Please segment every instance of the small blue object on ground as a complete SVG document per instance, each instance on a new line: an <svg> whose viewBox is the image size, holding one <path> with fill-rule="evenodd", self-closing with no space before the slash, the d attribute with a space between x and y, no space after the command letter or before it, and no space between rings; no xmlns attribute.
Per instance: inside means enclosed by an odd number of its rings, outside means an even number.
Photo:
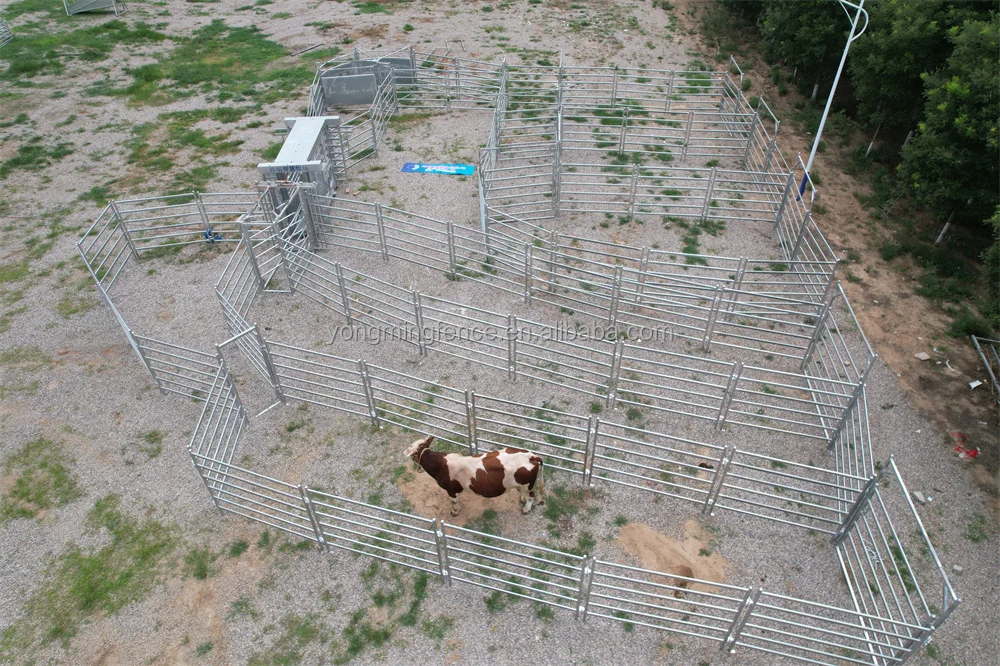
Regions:
<svg viewBox="0 0 1000 666"><path fill-rule="evenodd" d="M474 165L462 164L435 164L413 163L407 162L402 167L401 172L406 173L425 173L451 175L473 175L475 170Z"/></svg>

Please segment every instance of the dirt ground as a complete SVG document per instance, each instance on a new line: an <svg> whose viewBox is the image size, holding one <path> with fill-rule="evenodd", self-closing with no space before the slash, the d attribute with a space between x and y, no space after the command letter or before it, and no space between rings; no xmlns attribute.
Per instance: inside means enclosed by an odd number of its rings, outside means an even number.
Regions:
<svg viewBox="0 0 1000 666"><path fill-rule="evenodd" d="M101 184L114 199L162 194L179 174L204 166L192 145L168 147L173 166L140 167L135 158L141 123L159 123L150 145L171 137L164 114L221 107L209 90L161 106L88 89L108 79L126 85L132 71L176 45L117 45L110 59L94 65L67 52L65 72L35 77L29 87L0 82L0 163L9 160L35 137L74 141L76 152L34 170L15 170L0 181L0 495L7 501L19 477L55 479L64 495L32 498L39 508L31 517L0 518L0 647L0 659L13 663L116 664L523 663L526 654L541 664L722 664L715 644L596 620L584 624L523 602L504 605L477 588L429 586L422 592L420 579L346 552L320 553L250 522L215 511L185 451L202 404L162 395L148 381L76 255L74 244L105 203L80 196ZM729 515L706 519L690 508L626 489L575 491L571 479L552 476L547 487L565 492L560 518L538 507L524 517L513 492L496 501L465 497L461 514L452 520L446 494L399 455L410 436L372 431L356 419L285 406L250 424L238 463L279 478L365 499L371 492L425 516L465 525L495 511L502 535L565 547L590 538L599 556L680 576L745 585L768 579L786 593L849 604L828 540L783 526ZM971 447L996 441L1000 423L985 387L969 392L968 382L981 376L973 352L943 336L943 316L910 289L911 272L888 267L878 256L865 215L853 194L862 185L842 173L833 151L818 157L825 181L820 196L829 212L816 218L836 250L860 252L863 282L843 284L882 362L868 400L881 459L894 451L907 478L935 501L919 508L964 603L916 663L987 663L998 648L993 627L998 607L995 482L986 466L956 459L950 432L961 431ZM669 68L708 58L696 39L691 12L704 4L677 0L669 12L644 2L385 2L388 12L361 13L360 3L295 1L273 3L167 1L133 5L120 19L131 27L143 21L178 39L219 18L232 26L256 25L289 53L319 44L329 47L447 46L468 57L530 63L562 50L570 62ZM161 328L204 350L226 337L212 289L227 259L221 252L190 253L133 266L119 289L138 330ZM281 118L301 114L307 91L302 87L234 125L206 117L195 129L243 141L219 160L207 191L241 191L253 185L263 150L280 139ZM406 158L473 161L489 118L454 114L400 133L403 151L387 151L376 165L394 169ZM472 180L377 192L380 199L413 198L425 214L467 223L477 216ZM305 339L327 338L330 320L307 302L275 299L254 312ZM87 570L101 569L145 581L133 597L96 602L66 594ZM424 365L403 357L385 359L412 373L441 370L434 378L459 385L484 379L462 364ZM114 540L113 530L124 525L169 544L160 558L147 549L136 556ZM108 496L120 497L123 518L97 528L93 507ZM779 135L786 156L809 148L789 121ZM773 664L771 655L741 652L725 664ZM361 169L348 187L378 186L379 172ZM97 26L112 17L95 13L66 19L74 26ZM29 22L48 20L40 11L11 19L15 35ZM52 444L40 462L24 453L40 438ZM248 404L263 401L249 381L240 387ZM918 350L933 354L929 363L912 358ZM60 636L50 631L59 622L70 628ZM753 77L771 101L764 76ZM28 122L5 125L23 113Z"/></svg>

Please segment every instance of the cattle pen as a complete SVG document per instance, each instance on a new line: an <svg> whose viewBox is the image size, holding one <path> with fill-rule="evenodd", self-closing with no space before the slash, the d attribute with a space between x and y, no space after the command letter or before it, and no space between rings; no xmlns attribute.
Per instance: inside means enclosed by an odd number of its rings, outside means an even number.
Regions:
<svg viewBox="0 0 1000 666"><path fill-rule="evenodd" d="M837 258L812 218L815 185L798 194L804 166L780 153L777 121L762 99L753 107L742 93L742 72L732 59L725 71L664 71L559 65L519 66L470 60L440 49L422 53L412 48L390 53L355 52L319 66L310 93L309 116L326 116L352 106L325 146L335 191L325 193L302 177L262 183L254 192L187 194L110 202L77 244L98 291L158 389L203 403L187 451L216 508L313 542L323 551L343 550L432 574L444 585L472 585L562 609L582 621L626 622L714 642L724 651L747 649L816 664L903 664L960 604L893 458L876 460L872 451L866 382L877 361L837 279ZM514 445L531 449L581 487L614 487L666 499L693 515L732 514L827 538L848 602L781 593L766 585L741 586L678 576L497 535L347 497L297 480L279 480L241 464L241 441L252 421L300 404L343 413L376 429L391 427L439 439L472 454ZM360 201L337 193L364 161L378 158L392 115L416 110L427 113L479 113L489 122L468 223L439 219L387 202ZM218 300L228 337L207 350L134 329L135 283L150 280L136 266L168 247L210 244L232 250L208 300ZM766 230L776 254L721 256L583 235L566 221L573 216L625 224L731 224ZM256 322L300 296L338 325L405 331L389 359L327 353L307 343L308 334L281 340ZM495 395L431 375L434 359L453 359L533 393L554 385L569 398L557 407L509 394ZM601 325L604 334L574 341L552 331L571 322ZM383 277L382 266L416 267L412 285ZM480 339L452 339L432 334L444 328L490 330ZM245 406L242 385L258 387L259 414ZM447 298L426 293L437 283L469 290ZM628 333L669 326L668 342ZM651 426L623 418L631 409L649 413Z"/></svg>

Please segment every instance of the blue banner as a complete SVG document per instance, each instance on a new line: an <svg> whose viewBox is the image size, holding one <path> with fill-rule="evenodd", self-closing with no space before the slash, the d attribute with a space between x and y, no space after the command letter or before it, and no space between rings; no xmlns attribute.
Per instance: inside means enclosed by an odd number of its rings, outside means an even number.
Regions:
<svg viewBox="0 0 1000 666"><path fill-rule="evenodd" d="M413 163L408 163L404 164L401 170L404 173L426 173L450 175L473 175L475 170L474 165L462 164L435 164Z"/></svg>

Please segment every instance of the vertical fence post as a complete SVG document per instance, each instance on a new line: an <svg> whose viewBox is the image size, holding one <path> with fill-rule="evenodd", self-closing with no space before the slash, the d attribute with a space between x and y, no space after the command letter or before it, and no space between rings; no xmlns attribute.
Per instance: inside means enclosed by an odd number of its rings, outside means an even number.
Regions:
<svg viewBox="0 0 1000 666"><path fill-rule="evenodd" d="M447 537L444 529L444 525L440 519L434 519L434 532L438 561L440 578L447 586L451 586L451 580L450 567L447 550Z"/></svg>
<svg viewBox="0 0 1000 666"><path fill-rule="evenodd" d="M111 200L110 204L113 212L114 218L124 234L127 243L130 249L131 254L133 258L138 259L139 257L137 250L127 226L122 218L116 200Z"/></svg>
<svg viewBox="0 0 1000 666"><path fill-rule="evenodd" d="M508 317L506 337L507 335L507 366L509 379L516 381L517 375L517 339L518 335L517 320L516 316L509 314Z"/></svg>
<svg viewBox="0 0 1000 666"><path fill-rule="evenodd" d="M635 300L636 305L641 303L644 290L644 284L647 277L649 255L650 251L648 246L643 246L641 253L638 271Z"/></svg>
<svg viewBox="0 0 1000 666"><path fill-rule="evenodd" d="M707 219L708 214L713 195L717 177L717 167L712 167L710 172L709 179L706 189L701 218L703 220Z"/></svg>
<svg viewBox="0 0 1000 666"><path fill-rule="evenodd" d="M878 474L871 476L856 497L854 502L845 516L832 540L835 547L839 547L846 538L853 527L864 512L870 505L870 501L879 483L890 466L886 465L879 470Z"/></svg>
<svg viewBox="0 0 1000 666"><path fill-rule="evenodd" d="M552 293L555 289L556 271L555 267L558 260L558 234L555 230L551 230L549 239L548 258L546 264L546 290Z"/></svg>
<svg viewBox="0 0 1000 666"><path fill-rule="evenodd" d="M795 177L794 172L788 174L785 187L775 217L775 228L780 243L782 239L780 231L780 226L792 191L795 186Z"/></svg>
<svg viewBox="0 0 1000 666"><path fill-rule="evenodd" d="M670 113L671 101L674 91L675 70L671 70L665 95L664 113Z"/></svg>
<svg viewBox="0 0 1000 666"><path fill-rule="evenodd" d="M465 390L465 396L466 422L469 451L469 455L475 455L479 454L478 443L475 399L475 392L470 390Z"/></svg>
<svg viewBox="0 0 1000 666"><path fill-rule="evenodd" d="M706 352L710 351L711 343L712 338L716 321L721 304L723 289L721 285L716 290L706 320L706 326L703 338L703 347Z"/></svg>
<svg viewBox="0 0 1000 666"><path fill-rule="evenodd" d="M330 548L325 539L312 503L308 493L308 489L303 485L299 484L298 488L305 508L316 537L319 546L328 553Z"/></svg>
<svg viewBox="0 0 1000 666"><path fill-rule="evenodd" d="M385 262L389 262L389 249L387 243L383 215L382 206L379 202L375 204L376 223L382 257Z"/></svg>
<svg viewBox="0 0 1000 666"><path fill-rule="evenodd" d="M828 283L827 287L823 295L823 299L821 309L816 318L811 336L803 355L802 361L800 367L800 371L804 373L821 337L835 296L832 292L833 278Z"/></svg>
<svg viewBox="0 0 1000 666"><path fill-rule="evenodd" d="M309 251L316 251L319 247L319 242L312 213L311 191L300 188L299 190L300 204L306 228Z"/></svg>
<svg viewBox="0 0 1000 666"><path fill-rule="evenodd" d="M259 286L262 290L265 285L256 257L254 253L247 225L242 222L240 224L241 240L244 245L248 255L248 261Z"/></svg>
<svg viewBox="0 0 1000 666"><path fill-rule="evenodd" d="M616 108L617 90L618 81L619 73L619 69L618 65L615 65L613 73L612 89L611 96L611 104L612 108Z"/></svg>
<svg viewBox="0 0 1000 666"><path fill-rule="evenodd" d="M731 289L732 295L726 309L726 321L729 321L729 316L733 311L737 302L739 301L739 296L742 286L748 261L748 257L741 257L736 272Z"/></svg>
<svg viewBox="0 0 1000 666"><path fill-rule="evenodd" d="M194 201L204 228L204 233L205 237L208 242L214 242L214 237L207 212L199 192L196 189L193 193Z"/></svg>
<svg viewBox="0 0 1000 666"><path fill-rule="evenodd" d="M259 347L261 351L261 355L268 373L271 384L278 400L284 404L286 400L282 390L278 374L271 355L268 343L263 337L260 332L259 327L255 324L253 328Z"/></svg>
<svg viewBox="0 0 1000 666"><path fill-rule="evenodd" d="M738 641L747 622L751 616L754 609L762 592L762 588L755 588L751 587L747 589L744 598L734 616L733 622L724 638L720 649L724 652L735 652L735 646Z"/></svg>
<svg viewBox="0 0 1000 666"><path fill-rule="evenodd" d="M746 169L749 158L751 149L755 135L756 129L759 122L759 112L755 111L750 124L749 132L747 136L747 141L745 151L743 158L743 165Z"/></svg>
<svg viewBox="0 0 1000 666"><path fill-rule="evenodd" d="M133 342L133 346L139 356L142 363L149 373L154 382L157 386L161 394L166 395L167 391L162 386L159 379L155 373L153 367L150 363L143 350L142 344L136 337L133 331L129 328L128 332L128 336Z"/></svg>
<svg viewBox="0 0 1000 666"><path fill-rule="evenodd" d="M772 161L776 146L776 137L772 137L768 144L765 160L762 169L762 173L767 173L770 167Z"/></svg>
<svg viewBox="0 0 1000 666"><path fill-rule="evenodd" d="M606 403L607 408L612 409L615 407L617 400L617 392L624 350L624 344L622 340L616 336L615 344L609 370L608 390L607 394Z"/></svg>
<svg viewBox="0 0 1000 666"><path fill-rule="evenodd" d="M615 266L612 285L612 289L609 306L607 325L609 329L614 330L617 334L617 319L620 302L620 297L623 272L623 267L619 264Z"/></svg>
<svg viewBox="0 0 1000 666"><path fill-rule="evenodd" d="M454 227L453 222L449 220L446 223L446 237L449 261L449 274L452 280L457 280L457 271Z"/></svg>
<svg viewBox="0 0 1000 666"><path fill-rule="evenodd" d="M203 469L196 458L190 445L188 445L187 449L193 465L208 490L214 506L220 513L224 513L218 502L216 495L213 491L212 485L204 473Z"/></svg>
<svg viewBox="0 0 1000 666"><path fill-rule="evenodd" d="M529 306L532 304L532 299L533 247L530 242L525 244L524 269L524 296L525 304Z"/></svg>
<svg viewBox="0 0 1000 666"><path fill-rule="evenodd" d="M709 490L703 509L703 513L711 516L720 494L723 488L724 482L735 454L735 448L727 446L723 450L717 463L716 472Z"/></svg>
<svg viewBox="0 0 1000 666"><path fill-rule="evenodd" d="M694 116L694 111L689 111L688 114L682 149L682 160L687 158Z"/></svg>
<svg viewBox="0 0 1000 666"><path fill-rule="evenodd" d="M589 607L590 592L596 561L594 557L590 556L581 563L577 594L577 606L575 616L577 620L586 621Z"/></svg>
<svg viewBox="0 0 1000 666"><path fill-rule="evenodd" d="M426 341L423 334L424 326L422 309L421 294L418 290L411 291L414 308L414 318L416 329L418 352L420 356L426 356Z"/></svg>
<svg viewBox="0 0 1000 666"><path fill-rule="evenodd" d="M730 374L720 403L720 407L716 419L715 428L721 430L724 426L733 397L740 380L743 367L742 361L737 360L732 366Z"/></svg>
<svg viewBox="0 0 1000 666"><path fill-rule="evenodd" d="M853 391L829 440L827 446L828 451L833 449L838 438L845 427L865 389L865 383L872 367L874 364L874 357L870 357L869 362L862 376Z"/></svg>
<svg viewBox="0 0 1000 666"><path fill-rule="evenodd" d="M374 427L379 429L380 423L376 407L373 390L367 364L363 359L358 361L358 366L370 418Z"/></svg>
<svg viewBox="0 0 1000 666"><path fill-rule="evenodd" d="M552 174L552 216L558 219L560 212L561 186L561 141L557 140L554 144Z"/></svg>
<svg viewBox="0 0 1000 666"><path fill-rule="evenodd" d="M790 256L790 260L794 262L797 258L805 238L806 232L810 222L812 222L811 211L807 211L800 226L793 249Z"/></svg>
<svg viewBox="0 0 1000 666"><path fill-rule="evenodd" d="M484 249L487 256L491 254L486 200L486 196L484 179L482 166L480 167L478 178L479 212L480 220L480 229L483 239ZM481 157L480 161L481 166L484 160Z"/></svg>
<svg viewBox="0 0 1000 666"><path fill-rule="evenodd" d="M635 209L635 205L638 181L639 168L638 165L633 165L631 174L629 195L628 214L629 218L633 216Z"/></svg>
<svg viewBox="0 0 1000 666"><path fill-rule="evenodd" d="M621 120L618 153L619 157L624 154L627 137L627 132L629 117L629 112L628 107L623 107L623 114Z"/></svg>
<svg viewBox="0 0 1000 666"><path fill-rule="evenodd" d="M341 297L342 305L345 315L347 325L352 326L353 321L350 304L350 299L345 278L341 264L335 262L335 272Z"/></svg>
<svg viewBox="0 0 1000 666"><path fill-rule="evenodd" d="M587 437L584 454L582 481L584 486L587 487L591 486L594 459L600 424L600 419L595 416L590 416L588 420L587 433Z"/></svg>

